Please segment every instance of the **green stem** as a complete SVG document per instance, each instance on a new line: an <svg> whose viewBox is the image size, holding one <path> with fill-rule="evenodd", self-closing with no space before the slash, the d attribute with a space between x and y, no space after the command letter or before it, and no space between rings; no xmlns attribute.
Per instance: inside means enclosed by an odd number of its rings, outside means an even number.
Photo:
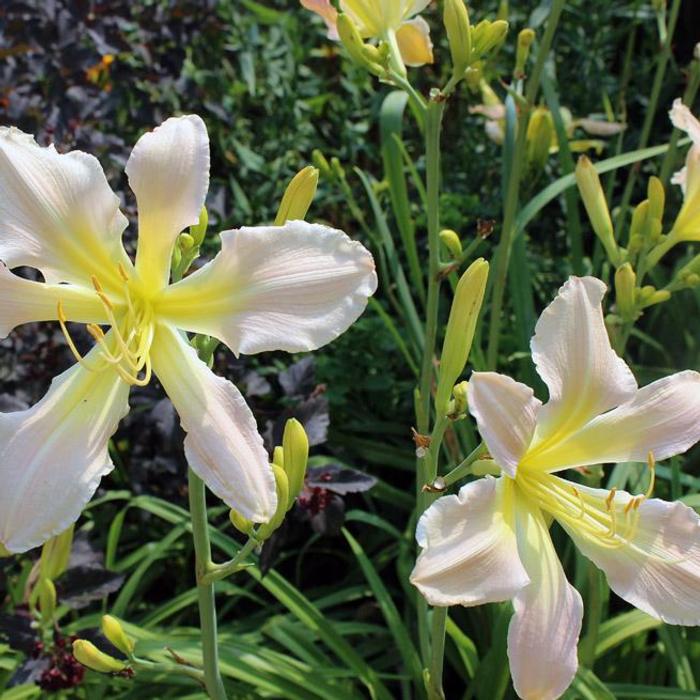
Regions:
<svg viewBox="0 0 700 700"><path fill-rule="evenodd" d="M642 149L647 146L657 109L658 102L666 73L666 68L671 55L671 47L680 8L680 0L673 0L669 18L668 29L659 57L656 71L641 133L637 148ZM615 222L614 230L619 240L623 223L625 219L632 195L638 172L638 169L633 167L629 174L621 202L618 215Z"/></svg>
<svg viewBox="0 0 700 700"><path fill-rule="evenodd" d="M255 538L250 537L244 545L234 557L227 562L220 564L210 563L201 579L202 583L209 584L224 578L249 566L245 561L249 554L251 554L259 543Z"/></svg>
<svg viewBox="0 0 700 700"><path fill-rule="evenodd" d="M592 670L595 660L595 653L601 620L602 608L602 603L600 591L600 587L599 572L591 562L587 562L588 572L589 596L586 607L587 627L586 637L581 645L580 654L580 662L584 666Z"/></svg>
<svg viewBox="0 0 700 700"><path fill-rule="evenodd" d="M442 686L442 682L446 628L448 608L444 607L435 607L432 614L431 637L432 642L431 655L429 669L429 679L428 694L429 700L444 700L445 697Z"/></svg>
<svg viewBox="0 0 700 700"><path fill-rule="evenodd" d="M566 0L554 0L543 38L537 56L537 60L527 84L525 99L526 103L518 123L518 130L505 200L502 233L495 259L493 276L494 280L490 307L491 311L487 357L487 367L494 369L497 364L500 339L501 317L516 219L527 136L527 129L531 110L534 105L546 59L549 53L556 29Z"/></svg>
<svg viewBox="0 0 700 700"><path fill-rule="evenodd" d="M217 624L214 587L213 583L204 583L203 578L211 564L211 553L206 505L205 483L188 467L189 502L195 551L197 585L205 685L209 697L215 700L228 700L220 673L219 666L217 638Z"/></svg>
<svg viewBox="0 0 700 700"><path fill-rule="evenodd" d="M487 451L485 444L482 442L458 465L442 478L443 486L447 488L463 478L468 474L474 462L480 459Z"/></svg>

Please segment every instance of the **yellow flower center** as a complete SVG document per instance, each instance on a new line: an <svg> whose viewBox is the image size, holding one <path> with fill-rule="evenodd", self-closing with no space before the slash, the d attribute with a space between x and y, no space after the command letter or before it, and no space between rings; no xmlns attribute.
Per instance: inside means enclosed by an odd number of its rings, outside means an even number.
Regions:
<svg viewBox="0 0 700 700"><path fill-rule="evenodd" d="M77 349L66 326L66 317L60 300L58 303L58 319L69 347L79 363L90 371L104 371L110 368L114 369L124 381L131 385L145 386L150 380L152 371L150 357L150 352L155 330L153 309L148 296L136 280L131 280L121 265L118 265L119 274L124 284L122 294L116 303L107 296L97 276L91 278L95 291L105 311L111 330L106 334L99 325L92 323L86 324L86 329L100 347L99 358L95 364L89 364Z"/></svg>

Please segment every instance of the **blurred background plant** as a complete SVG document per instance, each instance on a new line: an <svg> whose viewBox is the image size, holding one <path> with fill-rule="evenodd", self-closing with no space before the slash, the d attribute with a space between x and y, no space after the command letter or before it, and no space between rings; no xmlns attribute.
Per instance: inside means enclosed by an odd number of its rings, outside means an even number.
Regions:
<svg viewBox="0 0 700 700"><path fill-rule="evenodd" d="M232 698L412 698L414 595L407 581L414 554L412 524L405 528L415 504L415 450L411 434L418 363L394 287L396 264L403 263L417 300L422 296L401 242L407 220L424 259L426 218L419 178L423 176L422 137L407 108L383 85L346 59L321 22L294 0L7 1L0 8L0 119L64 150L79 148L98 155L133 222L134 201L121 172L137 135L174 113L197 112L206 120L212 143L211 230L272 221L289 178L313 159L324 168L309 219L326 221L371 244L383 274L377 299L351 331L310 359L267 354L239 361L216 353L217 370L238 382L266 431L269 449L280 442L285 419L296 416L309 433L312 470L295 508L263 550L259 565L220 586L222 672ZM491 360L536 387L528 344L537 315L569 273L595 272L613 286L615 273L576 193L566 113L627 127L602 139L593 161L620 157L600 179L619 236L632 222L630 205L646 199L649 175L664 182L666 231L681 206L681 188L668 185L670 174L681 167L686 146L625 162L625 153L677 140L666 114L676 96L692 105L697 89L698 4L692 0L568 1L564 7L537 99L549 137L534 159L537 175L524 181L519 208L497 340ZM63 692L65 697L153 697L153 687L121 675L107 677L78 667L68 650L71 636L90 637L103 651L121 657L98 632L103 611L122 619L140 654L155 662L198 659L196 597L186 510L186 478L175 413L156 385L133 397L135 409L114 438L112 452L117 468L84 514L65 571L54 570L38 604L31 598L42 564L35 558L0 559L0 690L10 700ZM700 672L700 632L668 628L623 604L602 585L593 597L588 569L563 538L560 553L576 584L601 611L594 642L584 640L586 660L568 698L696 698ZM484 101L478 84L452 98L443 128L442 226L457 231L464 250L491 259L502 238L504 148L485 134L482 116L471 112ZM449 612L445 672L447 697L511 698L504 642L507 617L499 606ZM626 355L641 384L681 368L698 368L699 286L635 313L625 341ZM69 363L61 334L35 323L0 343L1 409L14 411L38 400L53 375ZM518 32L528 26L541 39L552 4L546 1L492 2L471 6L472 21L507 16L511 36L484 67L483 76L505 106L515 66ZM657 469L659 493L700 507L700 454L696 451ZM422 14L431 26L437 63L411 72L411 81L421 93L449 79L449 50L435 2ZM211 500L213 545L222 558L234 555L240 540L223 507ZM678 244L648 275L656 289L663 289L698 250ZM142 672L163 698L201 696L191 680L154 670ZM620 464L605 485L635 488L642 471ZM488 364L487 324L478 330L471 361L476 368ZM418 177L406 170L407 198L392 188L391 169L413 161ZM447 434L446 449L457 460L460 444Z"/></svg>

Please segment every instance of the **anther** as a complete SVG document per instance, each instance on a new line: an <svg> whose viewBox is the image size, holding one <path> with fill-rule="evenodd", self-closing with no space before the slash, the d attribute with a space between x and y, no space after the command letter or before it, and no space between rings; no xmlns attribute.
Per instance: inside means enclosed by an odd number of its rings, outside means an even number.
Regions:
<svg viewBox="0 0 700 700"><path fill-rule="evenodd" d="M124 282L128 282L129 278L121 263L118 263L117 268L118 268L118 272L120 276Z"/></svg>
<svg viewBox="0 0 700 700"><path fill-rule="evenodd" d="M610 491L608 495L605 500L606 507L608 511L612 511L612 504L614 499L616 495L616 487L613 487Z"/></svg>
<svg viewBox="0 0 700 700"><path fill-rule="evenodd" d="M93 286L98 293L102 293L103 289L99 281L95 275L91 275L91 281L93 285Z"/></svg>
<svg viewBox="0 0 700 700"><path fill-rule="evenodd" d="M650 473L650 479L649 484L647 490L645 494L646 498L651 498L655 484L655 460L653 452L649 451L647 459L647 463Z"/></svg>

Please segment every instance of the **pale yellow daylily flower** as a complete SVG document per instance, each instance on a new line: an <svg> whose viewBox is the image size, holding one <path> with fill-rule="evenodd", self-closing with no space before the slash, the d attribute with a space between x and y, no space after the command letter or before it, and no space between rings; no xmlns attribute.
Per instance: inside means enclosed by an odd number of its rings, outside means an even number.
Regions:
<svg viewBox="0 0 700 700"><path fill-rule="evenodd" d="M685 166L672 177L672 182L681 186L684 196L684 203L675 221L670 235L679 241L700 241L700 122L683 103L681 99L675 99L669 114L672 122L675 127L686 132L692 141L692 145L687 154Z"/></svg>
<svg viewBox="0 0 700 700"><path fill-rule="evenodd" d="M660 460L683 452L700 439L700 373L683 371L639 389L630 369L610 346L600 306L606 285L596 279L571 277L539 319L531 345L534 362L550 393L544 406L529 387L494 372L473 372L468 389L469 408L501 476L480 478L464 486L458 494L439 498L420 518L416 535L422 550L410 579L433 606L473 605L512 599L515 611L508 632L508 653L515 690L525 700L554 700L567 689L577 670L577 645L583 614L581 595L567 581L549 535L550 521L557 520L587 557L606 574L612 591L642 610L671 624L700 625L700 517L686 505L651 498L651 487L645 496L587 487L556 475L559 470L603 463L646 462L650 453Z"/></svg>
<svg viewBox="0 0 700 700"><path fill-rule="evenodd" d="M361 35L365 38L385 39L390 34L395 34L398 47L405 66L418 66L433 62L433 48L429 33L429 26L422 17L416 16L429 4L430 0L340 0L340 8L356 25ZM328 28L328 38L335 40L339 39L336 26L337 12L329 0L300 0L302 5L322 17Z"/></svg>
<svg viewBox="0 0 700 700"><path fill-rule="evenodd" d="M294 220L283 226L248 227L221 233L222 250L213 260L182 281L169 285L171 253L181 231L199 220L209 183L209 140L204 122L197 115L172 118L139 139L125 168L139 208L139 240L135 264L122 247L121 236L127 222L96 158L78 151L60 155L54 148L40 148L32 137L13 128L0 128L0 261L0 336L5 337L15 326L32 321L58 320L79 362L55 379L45 396L29 410L0 414L0 553L24 551L65 530L76 519L104 476L114 468L106 445L127 411L130 386L146 384L154 371L180 415L186 435L184 446L188 462L216 495L253 522L267 522L276 511L275 480L253 415L235 385L213 374L188 343L184 331L204 333L218 338L236 353L250 354L268 350L305 351L317 348L343 333L361 314L377 285L372 257L366 249L338 230ZM84 358L79 355L66 328L66 320L84 323L97 344ZM19 265L39 269L47 283L24 280L10 271Z"/></svg>

